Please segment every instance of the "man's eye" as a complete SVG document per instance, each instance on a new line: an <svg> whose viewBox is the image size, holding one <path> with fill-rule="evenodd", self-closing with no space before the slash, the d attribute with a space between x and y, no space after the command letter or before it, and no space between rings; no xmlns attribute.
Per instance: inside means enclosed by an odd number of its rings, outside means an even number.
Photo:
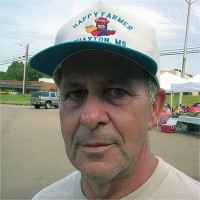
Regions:
<svg viewBox="0 0 200 200"><path fill-rule="evenodd" d="M81 98L86 96L86 93L85 92L80 90L81 91L77 90L79 91L74 91L69 94L68 96L73 99L76 100L80 99Z"/></svg>
<svg viewBox="0 0 200 200"><path fill-rule="evenodd" d="M111 88L113 89L109 89L107 92L107 95L115 97L119 97L124 95L126 92L125 90L117 88Z"/></svg>

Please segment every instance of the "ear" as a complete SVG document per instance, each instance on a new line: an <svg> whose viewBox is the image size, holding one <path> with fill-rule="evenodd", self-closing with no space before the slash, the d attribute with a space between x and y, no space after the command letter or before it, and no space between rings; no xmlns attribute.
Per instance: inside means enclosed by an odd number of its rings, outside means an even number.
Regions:
<svg viewBox="0 0 200 200"><path fill-rule="evenodd" d="M156 124L161 112L166 101L166 94L165 90L161 89L159 89L156 94L155 96L155 100L153 104L152 103L152 107L151 114L148 126L148 129L149 131L153 129Z"/></svg>

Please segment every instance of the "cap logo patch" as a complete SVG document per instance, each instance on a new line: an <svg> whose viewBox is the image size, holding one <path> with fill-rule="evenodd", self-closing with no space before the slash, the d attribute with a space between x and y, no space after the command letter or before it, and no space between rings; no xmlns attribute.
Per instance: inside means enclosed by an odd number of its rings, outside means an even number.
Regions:
<svg viewBox="0 0 200 200"><path fill-rule="evenodd" d="M83 37L75 39L74 41L91 41L107 43L113 44L125 47L129 46L128 45L127 41L122 39L118 37L116 33L120 34L119 33L118 30L115 29L109 28L109 24L111 24L111 28L112 27L116 26L116 22L117 23L124 28L129 31L131 31L134 29L132 25L125 20L122 16L114 14L110 12L91 12L81 16L72 25L73 29L78 29L79 26L81 26L81 32L83 29L88 36ZM115 35L117 37L111 37Z"/></svg>
<svg viewBox="0 0 200 200"><path fill-rule="evenodd" d="M108 36L113 35L117 32L114 30L108 30L108 28L107 27L109 22L107 18L102 17L98 17L100 18L95 19L96 26L92 25L85 27L86 28L86 32L89 33L94 36Z"/></svg>
<svg viewBox="0 0 200 200"><path fill-rule="evenodd" d="M89 13L80 18L72 25L75 30L77 28L81 25L87 21L94 17L102 21L104 21L104 19L108 21L108 19L113 20L119 23L129 30L129 31L133 29L133 26L129 23L123 18L117 15L111 13L103 12L92 12L94 13Z"/></svg>

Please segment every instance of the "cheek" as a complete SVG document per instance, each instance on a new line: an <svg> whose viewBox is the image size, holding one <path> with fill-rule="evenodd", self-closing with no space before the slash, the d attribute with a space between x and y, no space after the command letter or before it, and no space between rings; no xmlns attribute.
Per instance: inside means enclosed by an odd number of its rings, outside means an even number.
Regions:
<svg viewBox="0 0 200 200"><path fill-rule="evenodd" d="M65 144L66 148L69 149L72 147L73 139L76 133L79 126L79 113L74 111L75 112L70 112L69 110L65 108L61 105L60 108L60 118L61 130Z"/></svg>
<svg viewBox="0 0 200 200"><path fill-rule="evenodd" d="M145 102L145 99L139 99L141 100L133 101L126 106L122 107L120 111L117 112L121 114L120 115L118 114L120 121L119 119L119 124L121 119L122 126L123 125L125 126L125 128L136 129L140 129L143 127L147 127L148 125L148 121L150 120L151 112L150 106L147 100Z"/></svg>
<svg viewBox="0 0 200 200"><path fill-rule="evenodd" d="M141 102L134 102L125 108L123 108L119 111L120 115L113 115L113 120L115 128L116 128L123 138L125 145L125 147L129 149L130 151L138 147L142 143L146 140L148 131L148 122L150 118L150 108L148 103L143 101L139 101Z"/></svg>

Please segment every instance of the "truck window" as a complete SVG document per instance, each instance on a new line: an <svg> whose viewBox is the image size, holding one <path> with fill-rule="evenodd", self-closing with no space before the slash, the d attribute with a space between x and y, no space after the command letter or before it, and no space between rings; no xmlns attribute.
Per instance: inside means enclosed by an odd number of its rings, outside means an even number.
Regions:
<svg viewBox="0 0 200 200"><path fill-rule="evenodd" d="M51 97L55 97L55 93L51 93Z"/></svg>

